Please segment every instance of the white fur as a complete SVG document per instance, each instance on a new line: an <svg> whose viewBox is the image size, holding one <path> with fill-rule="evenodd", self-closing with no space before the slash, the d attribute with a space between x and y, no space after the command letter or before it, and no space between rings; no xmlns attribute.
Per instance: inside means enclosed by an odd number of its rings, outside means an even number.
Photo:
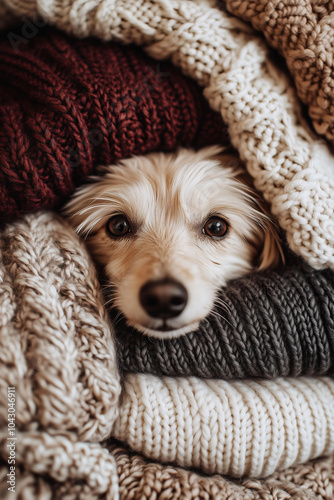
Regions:
<svg viewBox="0 0 334 500"><path fill-rule="evenodd" d="M242 164L236 156L222 153L222 148L216 146L197 151L182 149L173 154L154 153L121 161L118 165L104 167L105 176L93 178L94 183L80 188L65 210L75 228L87 238L87 243L94 259L103 266L114 290L114 303L126 317L128 323L150 336L165 338L178 336L196 328L199 322L211 311L219 289L233 279L243 276L257 267L254 260L258 259L258 268L263 269L277 264L281 252L274 226L258 200L255 191L244 183ZM182 283L188 293L188 303L180 316L167 320L170 332L161 332L162 320L149 317L140 304L139 293L142 286L149 281L167 278L174 279ZM113 239L106 233L106 224L112 215L120 212L125 214L129 220L136 228L135 234L130 237ZM226 236L220 240L214 240L201 232L207 217L214 214L228 220L229 230Z"/></svg>

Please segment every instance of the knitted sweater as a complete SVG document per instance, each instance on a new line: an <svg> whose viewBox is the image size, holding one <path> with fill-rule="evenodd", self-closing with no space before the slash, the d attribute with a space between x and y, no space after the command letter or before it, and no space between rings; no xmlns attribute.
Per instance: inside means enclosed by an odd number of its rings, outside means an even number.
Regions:
<svg viewBox="0 0 334 500"><path fill-rule="evenodd" d="M228 309L216 308L215 313L202 321L198 330L180 338L168 340L152 339L145 336L127 326L124 321L117 321L118 344L117 349L122 369L129 372L151 373L156 375L179 376L196 376L207 378L229 379L253 377L275 378L279 376L292 376L330 374L334 374L334 274L331 270L317 271L300 262L292 262L282 270L255 274L230 284L219 294Z"/></svg>
<svg viewBox="0 0 334 500"><path fill-rule="evenodd" d="M48 28L39 31L34 38L17 46L5 33L0 40L0 221L8 220L20 213L47 207L57 207L100 164L108 164L131 155L157 150L171 151L180 144L200 146L220 142L224 144L228 139L226 128L219 114L211 111L197 86L168 63L157 63L135 48L103 43L96 40L75 40L56 30ZM19 28L14 33L21 33Z"/></svg>
<svg viewBox="0 0 334 500"><path fill-rule="evenodd" d="M6 354L14 330L18 339L8 358L3 353L1 387L13 383L19 386L20 416L18 428L23 449L18 461L24 472L23 482L33 478L41 488L45 478L55 480L59 492L59 482L70 488L73 499L80 488L83 498L105 497L115 498L117 489L114 461L104 448L92 441L104 437L116 415L115 406L119 389L110 332L103 307L94 301L99 294L90 261L79 251L78 241L57 218L38 214L7 228L14 240L13 251L5 254L3 267L10 279L1 283L0 312L9 321L0 328ZM42 12L51 22L82 35L93 33L107 39L113 36L128 42L144 44L150 52L158 57L172 56L174 62L204 85L212 104L226 116L233 141L280 219L281 225L286 228L290 244L313 265L323 267L333 262L331 194L332 190L331 172L322 160L327 154L325 149L314 146L309 132L299 116L300 109L292 88L280 70L271 66L266 47L247 26L208 6L206 1L112 2L108 0L75 1L67 0L26 2L19 0L13 3L6 0L6 10L21 16ZM291 379L228 382L187 378L171 379L132 374L125 377L119 416L113 427L113 433L147 455L213 472L224 471L230 474L268 474L276 469L333 451L333 381L325 377L318 379L303 378L296 381ZM6 392L1 399L2 459L7 461L5 443L7 419ZM39 292L52 307L34 309ZM56 258L41 266L50 249L50 240L59 253L51 252ZM8 305L14 302L17 285L19 306L13 308L13 316L7 316ZM70 339L77 349L67 349L71 343L62 335L65 331L76 332ZM41 334L50 328L61 333L50 338L51 342ZM68 397L68 387L75 387L83 397ZM48 377L38 386L39 379L44 369ZM11 281L22 269L24 278ZM37 288L29 286L41 274ZM23 146L19 136L12 146ZM50 363L57 348L62 352ZM90 312L92 296L95 310ZM28 312L22 319L20 310ZM15 380L7 379L14 372ZM54 273L54 263L60 266ZM59 289L67 293L57 295ZM31 258L34 264L27 268Z"/></svg>
<svg viewBox="0 0 334 500"><path fill-rule="evenodd" d="M258 36L249 26L230 16L218 7L212 7L216 2L212 0L47 0L37 0L28 3L23 0L1 0L1 4L18 16L43 14L49 22L79 37L95 36L105 40L114 40L142 45L149 54L160 60L168 58L205 87L204 92L213 109L219 111L227 124L233 145L237 148L255 182L255 186L264 194L286 235L290 248L316 268L334 267L334 158L324 143L316 143L312 134L303 117L296 93L285 73L275 62L262 37ZM317 64L322 67L322 46L320 37ZM307 0L310 10L312 2ZM315 78L316 87L320 82Z"/></svg>
<svg viewBox="0 0 334 500"><path fill-rule="evenodd" d="M69 226L52 213L29 214L6 227L0 236L0 341L1 345L0 382L0 458L8 460L8 387L15 387L16 409L16 433L19 444L16 456L17 464L27 471L61 481L80 481L97 494L117 487L114 461L103 447L96 443L112 434L152 458L189 467L196 467L211 473L219 472L231 475L268 475L279 469L334 451L334 380L327 377L311 378L227 382L216 380L202 380L198 378L160 378L150 375L128 374L124 377L122 398L118 401L120 390L112 331L103 306L94 269L81 242Z"/></svg>
<svg viewBox="0 0 334 500"><path fill-rule="evenodd" d="M27 471L60 481L82 482L89 489L97 493L109 491L112 499L117 494L118 482L114 459L97 443L109 435L118 412L118 401L120 386L111 327L102 303L96 275L84 246L70 227L55 215L46 212L27 216L6 228L0 235L0 457L6 463L8 474L9 443L14 443L15 466L17 471L20 467ZM15 411L14 426L9 427L10 401Z"/></svg>
<svg viewBox="0 0 334 500"><path fill-rule="evenodd" d="M317 133L323 135L334 144L334 85L333 62L334 53L332 42L334 15L332 2L291 0L287 1L259 0L255 2L242 0L226 0L226 4L229 11L243 19L251 22L255 29L262 31L270 45L279 50L284 57L294 79L299 98L308 106L310 117Z"/></svg>

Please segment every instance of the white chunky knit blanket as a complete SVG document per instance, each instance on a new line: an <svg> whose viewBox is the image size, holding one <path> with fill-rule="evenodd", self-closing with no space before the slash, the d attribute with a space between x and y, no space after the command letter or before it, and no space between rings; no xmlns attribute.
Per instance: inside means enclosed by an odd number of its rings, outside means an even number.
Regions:
<svg viewBox="0 0 334 500"><path fill-rule="evenodd" d="M95 36L105 40L114 40L142 45L149 54L158 59L169 58L187 74L197 80L204 88L205 95L214 109L220 111L229 128L232 143L238 150L255 182L256 186L270 203L272 211L285 231L290 247L316 268L334 267L334 159L323 142L315 142L311 132L302 117L300 106L294 88L286 74L274 63L272 55L264 40L246 24L232 17L221 8L222 2L208 0L36 0L27 2L23 0L1 0L0 7L3 13L3 27L11 15L32 17L38 13L45 17L50 23L79 37Z"/></svg>

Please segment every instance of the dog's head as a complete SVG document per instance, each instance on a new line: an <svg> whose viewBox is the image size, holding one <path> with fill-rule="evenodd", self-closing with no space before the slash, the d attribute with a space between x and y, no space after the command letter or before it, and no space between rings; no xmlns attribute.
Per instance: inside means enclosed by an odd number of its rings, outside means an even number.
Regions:
<svg viewBox="0 0 334 500"><path fill-rule="evenodd" d="M230 280L240 277L254 270L275 266L280 261L281 249L275 227L254 190L249 185L249 181L240 161L234 154L222 154L221 148L209 147L198 152L182 149L175 154L154 153L121 161L117 166L104 167L105 175L94 179L94 183L81 188L67 206L65 212L78 232L86 236L89 249L96 262L103 265L114 291L114 303L126 318L129 324L149 335L162 338L171 338L193 330L197 325L212 309L218 290Z"/></svg>

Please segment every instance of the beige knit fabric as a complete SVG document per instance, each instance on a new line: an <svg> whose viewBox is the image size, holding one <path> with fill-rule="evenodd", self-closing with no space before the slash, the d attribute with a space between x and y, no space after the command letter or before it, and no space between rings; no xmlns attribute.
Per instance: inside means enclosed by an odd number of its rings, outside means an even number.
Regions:
<svg viewBox="0 0 334 500"><path fill-rule="evenodd" d="M8 429L8 387L15 388L15 452L16 468L20 465L27 471L48 476L60 482L70 480L80 481L93 493L109 493L110 499L117 495L117 477L114 459L97 442L108 436L117 415L120 386L111 327L102 303L94 268L83 245L70 227L58 217L47 212L29 215L5 228L0 235L0 456L6 463L9 457L8 438L13 438Z"/></svg>
<svg viewBox="0 0 334 500"><path fill-rule="evenodd" d="M298 98L288 77L273 61L272 55L262 38L247 25L218 8L210 8L213 2L204 0L194 2L190 0L38 0L27 2L23 0L0 0L1 4L5 5L19 16L40 12L51 23L79 37L92 35L108 40L112 39L143 45L149 54L158 59L169 58L185 72L205 87L205 94L213 108L220 111L229 128L231 139L255 180L256 187L264 193L287 236L291 248L316 268L334 267L334 159L324 144L314 142L314 138L302 118ZM316 62L321 65L321 53Z"/></svg>
<svg viewBox="0 0 334 500"><path fill-rule="evenodd" d="M238 476L244 475L260 477L269 475L276 471L334 451L334 380L326 377L320 378L279 379L275 381L251 380L228 382L217 380L202 380L194 377L184 378L155 377L151 375L129 374L125 378L119 418L115 422L113 437L127 442L132 449L152 459L176 463L183 467L195 467L207 473L217 473Z"/></svg>
<svg viewBox="0 0 334 500"><path fill-rule="evenodd" d="M283 54L295 82L298 94L301 99L308 107L316 131L334 143L334 75L333 71L334 57L333 35L334 29L334 8L333 1L313 0L279 0L226 0L227 8L234 14L252 23L255 28L262 31L269 43Z"/></svg>
<svg viewBox="0 0 334 500"><path fill-rule="evenodd" d="M119 475L120 498L126 500L248 500L334 500L334 457L324 458L309 462L304 465L291 468L262 480L247 479L231 481L220 476L206 477L172 466L163 466L157 463L150 462L135 454L131 453L124 449L113 446L111 450L116 459Z"/></svg>
<svg viewBox="0 0 334 500"><path fill-rule="evenodd" d="M218 476L205 477L178 467L170 466L164 466L158 463L151 462L114 444L109 446L110 451L116 460L119 477L119 500L334 500L334 457L322 458L309 462L304 465L291 468L262 480L256 479L231 480ZM81 484L70 482L59 485L42 477L19 471L18 475L16 500L105 500L107 495L95 496ZM5 500L12 500L13 496L6 491L5 482L6 467L0 467L0 499Z"/></svg>

